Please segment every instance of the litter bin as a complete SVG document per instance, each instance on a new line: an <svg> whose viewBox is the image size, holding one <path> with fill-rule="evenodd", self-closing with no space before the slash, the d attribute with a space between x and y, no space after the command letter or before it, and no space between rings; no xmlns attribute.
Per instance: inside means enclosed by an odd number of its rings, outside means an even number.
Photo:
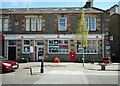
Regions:
<svg viewBox="0 0 120 86"><path fill-rule="evenodd" d="M101 65L101 70L105 70L105 65Z"/></svg>

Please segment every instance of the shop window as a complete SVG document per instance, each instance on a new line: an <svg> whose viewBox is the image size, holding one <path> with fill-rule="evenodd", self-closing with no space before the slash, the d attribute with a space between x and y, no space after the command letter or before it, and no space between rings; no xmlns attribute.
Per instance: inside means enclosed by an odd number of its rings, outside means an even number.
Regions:
<svg viewBox="0 0 120 86"><path fill-rule="evenodd" d="M68 41L69 40L49 40L49 51L48 49L50 55L51 54L68 54L69 53L69 49L68 44L69 46Z"/></svg>
<svg viewBox="0 0 120 86"><path fill-rule="evenodd" d="M85 48L84 49L84 53L87 54L97 54L98 52L98 41L96 40L88 40L88 42ZM83 48L81 46L81 41L79 41L81 40L77 41L77 53L82 54L83 52Z"/></svg>
<svg viewBox="0 0 120 86"><path fill-rule="evenodd" d="M24 40L23 43L23 53L27 54L30 53L30 41L28 40Z"/></svg>

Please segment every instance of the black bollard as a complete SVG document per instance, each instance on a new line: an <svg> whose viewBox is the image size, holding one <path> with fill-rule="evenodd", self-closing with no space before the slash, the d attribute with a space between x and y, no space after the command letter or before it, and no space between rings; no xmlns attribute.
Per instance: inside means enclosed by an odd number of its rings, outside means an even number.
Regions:
<svg viewBox="0 0 120 86"><path fill-rule="evenodd" d="M41 60L41 73L44 73L44 67L43 69L44 64L43 66L44 60Z"/></svg>
<svg viewBox="0 0 120 86"><path fill-rule="evenodd" d="M101 70L105 70L105 65L101 65Z"/></svg>
<svg viewBox="0 0 120 86"><path fill-rule="evenodd" d="M30 73L32 76L32 68L30 66Z"/></svg>

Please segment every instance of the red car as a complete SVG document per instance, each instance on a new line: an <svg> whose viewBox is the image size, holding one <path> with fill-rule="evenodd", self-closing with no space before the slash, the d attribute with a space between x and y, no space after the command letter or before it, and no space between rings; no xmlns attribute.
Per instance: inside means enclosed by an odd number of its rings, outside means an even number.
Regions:
<svg viewBox="0 0 120 86"><path fill-rule="evenodd" d="M1 56L0 57L0 70L3 70L1 72L14 71L16 69L18 69L19 65L18 63L14 61L8 60L5 58Z"/></svg>

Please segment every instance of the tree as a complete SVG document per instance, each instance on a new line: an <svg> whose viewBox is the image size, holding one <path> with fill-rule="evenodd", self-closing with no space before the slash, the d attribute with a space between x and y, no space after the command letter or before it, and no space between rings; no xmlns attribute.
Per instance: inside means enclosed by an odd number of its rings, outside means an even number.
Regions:
<svg viewBox="0 0 120 86"><path fill-rule="evenodd" d="M84 65L84 48L86 47L87 43L88 30L86 26L86 22L84 17L85 13L83 7L82 10L81 18L78 22L78 27L76 31L76 38L80 43L79 48L82 48L83 50L83 67Z"/></svg>

